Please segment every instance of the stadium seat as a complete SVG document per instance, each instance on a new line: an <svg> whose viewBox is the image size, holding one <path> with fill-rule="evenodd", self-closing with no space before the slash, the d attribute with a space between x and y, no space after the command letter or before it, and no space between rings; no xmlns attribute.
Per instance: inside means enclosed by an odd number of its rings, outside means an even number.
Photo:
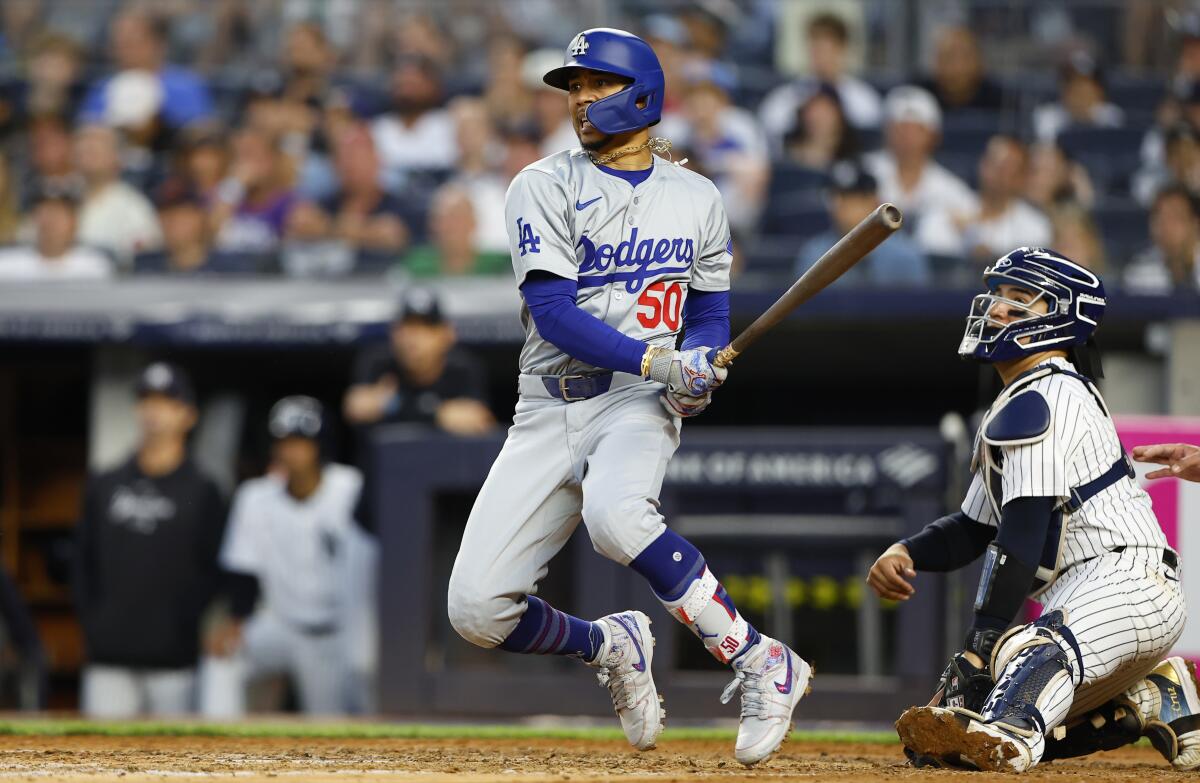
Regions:
<svg viewBox="0 0 1200 783"><path fill-rule="evenodd" d="M1150 244L1148 215L1145 209L1134 201L1123 200L1109 200L1095 209L1095 219L1103 237L1107 256L1111 265L1122 266Z"/></svg>
<svg viewBox="0 0 1200 783"><path fill-rule="evenodd" d="M1059 134L1058 143L1070 157L1080 162L1088 171L1096 185L1103 191L1110 193L1127 193L1129 180L1140 164L1140 149L1143 134L1141 130L1134 128L1068 128Z"/></svg>
<svg viewBox="0 0 1200 783"><path fill-rule="evenodd" d="M796 197L806 194L810 196L814 204L822 200L824 190L828 184L828 176L825 172L790 162L783 162L772 165L768 195L769 199Z"/></svg>
<svg viewBox="0 0 1200 783"><path fill-rule="evenodd" d="M761 231L768 236L782 236L786 235L808 237L825 230L829 227L829 218L827 208L819 203L814 203L810 195L803 194L793 197L784 197L769 201L763 213Z"/></svg>

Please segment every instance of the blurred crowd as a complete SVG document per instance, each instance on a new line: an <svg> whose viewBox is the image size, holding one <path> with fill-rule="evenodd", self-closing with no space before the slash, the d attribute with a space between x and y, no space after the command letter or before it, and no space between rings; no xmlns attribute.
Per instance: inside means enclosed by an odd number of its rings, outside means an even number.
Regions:
<svg viewBox="0 0 1200 783"><path fill-rule="evenodd" d="M1006 11L968 0L908 4L783 0L709 0L694 3L624 0L595 7L556 0L423 3L388 0L217 0L5 0L0 9L0 237L0 278L7 281L136 275L269 274L296 276L394 275L406 278L507 274L510 269L502 205L506 185L518 170L544 155L575 146L562 93L541 82L577 29L598 24L628 27L652 43L666 71L666 108L656 134L672 140L675 158L715 180L725 197L742 272L786 277L810 263L870 206L887 199L905 210L906 235L859 272L860 283L923 285L973 279L982 263L1019 244L1048 244L1130 288L1151 293L1196 289L1200 280L1200 10L1183 3L1019 3ZM883 28L907 12L922 31L909 68L879 61L871 54L893 46ZM1164 52L1141 52L1138 70L1109 52L1124 32L1159 28ZM998 24L1012 40L1041 43L1039 53L983 45Z"/></svg>

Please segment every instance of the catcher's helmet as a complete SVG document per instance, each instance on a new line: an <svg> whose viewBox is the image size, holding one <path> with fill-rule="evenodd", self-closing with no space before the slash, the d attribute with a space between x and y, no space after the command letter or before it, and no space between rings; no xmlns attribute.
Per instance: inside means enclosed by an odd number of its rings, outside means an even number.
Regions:
<svg viewBox="0 0 1200 783"><path fill-rule="evenodd" d="M567 48L563 65L546 73L543 78L545 83L556 88L566 90L572 68L582 68L619 75L632 79L633 83L619 92L594 102L586 110L587 119L597 130L610 135L636 130L656 124L660 121L664 97L664 75L657 56L647 43L633 34L613 28L594 28L578 33Z"/></svg>
<svg viewBox="0 0 1200 783"><path fill-rule="evenodd" d="M300 437L320 441L324 428L324 413L322 404L312 397L297 395L283 398L272 407L268 417L268 429L273 439L281 439L292 437Z"/></svg>
<svg viewBox="0 0 1200 783"><path fill-rule="evenodd" d="M1044 351L1058 349L1066 350L1087 344L1102 319L1106 303L1103 284L1095 274L1050 249L1031 247L1021 247L1006 254L985 270L983 276L989 292L975 296L958 351L961 357L971 357L987 362L1004 361ZM1027 304L1018 303L1000 296L996 291L1004 283L1035 293L1035 299ZM991 315L996 304L1027 311L1028 316L1005 323ZM1038 300L1046 300L1047 313L1037 313L1030 306Z"/></svg>

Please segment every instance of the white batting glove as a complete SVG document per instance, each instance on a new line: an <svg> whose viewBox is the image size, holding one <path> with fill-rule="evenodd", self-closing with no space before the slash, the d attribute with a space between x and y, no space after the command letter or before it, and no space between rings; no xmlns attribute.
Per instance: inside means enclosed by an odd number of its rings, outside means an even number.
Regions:
<svg viewBox="0 0 1200 783"><path fill-rule="evenodd" d="M680 418L688 418L698 415L708 407L712 399L711 391L700 397L677 393L665 389L660 396L660 402L669 413Z"/></svg>
<svg viewBox="0 0 1200 783"><path fill-rule="evenodd" d="M661 347L650 346L646 350L642 362L642 376L666 384L668 392L700 399L720 386L727 377L728 372L726 368L713 366L709 357L711 346L679 351Z"/></svg>

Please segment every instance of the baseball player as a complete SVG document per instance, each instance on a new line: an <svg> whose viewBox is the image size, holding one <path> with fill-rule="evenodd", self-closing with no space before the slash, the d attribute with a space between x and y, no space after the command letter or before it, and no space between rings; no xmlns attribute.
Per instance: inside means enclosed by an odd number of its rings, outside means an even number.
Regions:
<svg viewBox="0 0 1200 783"><path fill-rule="evenodd" d="M352 517L363 479L356 468L324 461L320 452L326 416L320 403L311 397L291 396L278 401L268 414L276 473L245 482L236 493L220 558L222 567L241 578L243 589L234 591L231 610L234 619L218 635L217 658L207 662L202 695L203 712L211 717L235 717L242 714L246 681L267 674L287 674L295 685L302 710L313 715L344 713L358 698L348 692L354 675L347 621L357 615L345 588L350 581L349 565L359 532Z"/></svg>
<svg viewBox="0 0 1200 783"><path fill-rule="evenodd" d="M620 30L600 28L583 31L570 42L563 65L544 74L546 84L567 91L567 108L582 149L557 153L528 166L514 178L505 200L512 259L524 303L522 317L527 336L520 358L519 399L508 438L473 506L450 579L447 613L456 631L473 644L516 652L575 656L597 669L631 744L642 750L654 747L665 718L651 673L653 643L646 614L627 610L589 623L550 606L535 595L549 563L582 519L597 552L629 567L645 578L669 612L698 635L714 658L733 667L735 676L721 700L742 691L736 758L753 765L777 750L789 729L793 710L807 688L811 667L784 644L759 633L742 617L696 547L665 527L657 501L666 465L678 445L681 418L701 413L727 373L713 365L714 347L727 345L731 239L722 203L712 182L651 153L669 149L668 141L650 138L649 127L660 121L665 80L657 58L645 41Z"/></svg>
<svg viewBox="0 0 1200 783"><path fill-rule="evenodd" d="M1106 300L1100 278L1049 249L1022 247L1002 257L983 273L988 290L974 299L959 354L993 364L1006 385L979 425L972 468L975 474L962 509L889 548L873 566L867 580L880 597L902 600L912 595L915 571L955 571L986 552L972 625L961 652L950 661L931 706L908 709L896 724L908 756L916 765L960 766L1021 772L1046 759L1080 755L1125 744L1146 733L1175 766L1186 769L1200 765L1200 704L1194 670L1180 658L1162 659L1181 635L1186 615L1177 554L1167 546L1146 494L1139 486L1093 378L1099 377L1099 358L1091 338L1102 317ZM1037 597L1044 607L1039 620L1009 629L1027 597Z"/></svg>

